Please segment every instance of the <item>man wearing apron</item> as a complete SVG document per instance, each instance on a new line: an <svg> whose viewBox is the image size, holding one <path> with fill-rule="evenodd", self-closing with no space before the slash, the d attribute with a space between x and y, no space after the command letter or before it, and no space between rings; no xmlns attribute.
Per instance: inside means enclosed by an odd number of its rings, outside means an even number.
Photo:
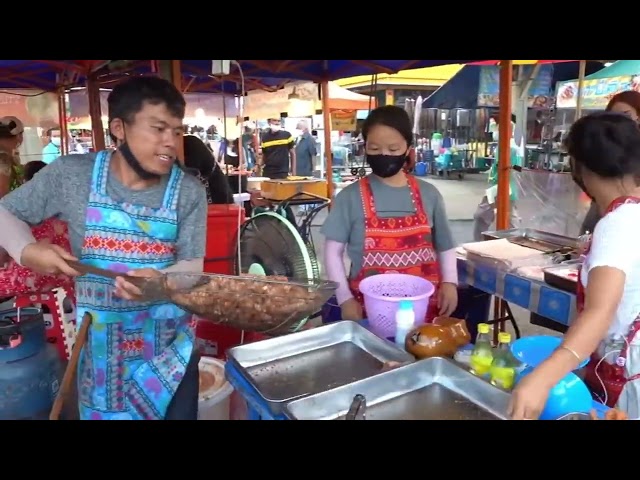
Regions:
<svg viewBox="0 0 640 480"><path fill-rule="evenodd" d="M109 95L110 133L119 146L117 151L62 157L40 171L34 179L3 199L0 205L0 244L17 261L38 272L76 274L65 261L77 258L85 264L142 277L152 277L169 270L201 272L205 247L206 197L202 184L175 164L177 143L181 141L185 102L179 91L167 81L152 77L135 77L117 86ZM121 420L196 419L198 396L198 357L194 350L192 316L174 305L160 302L141 302L140 290L120 276L115 282L100 277L88 275L76 278L77 328L84 321L91 321L87 342L82 352L78 369L79 418L86 420ZM55 246L35 242L28 227L52 216L60 217L69 224L72 256Z"/></svg>

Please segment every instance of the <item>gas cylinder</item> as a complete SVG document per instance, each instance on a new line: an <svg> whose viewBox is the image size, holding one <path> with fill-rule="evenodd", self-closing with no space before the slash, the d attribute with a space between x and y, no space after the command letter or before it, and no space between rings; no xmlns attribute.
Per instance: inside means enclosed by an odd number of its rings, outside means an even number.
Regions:
<svg viewBox="0 0 640 480"><path fill-rule="evenodd" d="M63 371L63 365L55 347L47 342L45 322L41 309L29 307L11 309L0 311L0 420L40 420L47 419L58 390Z"/></svg>

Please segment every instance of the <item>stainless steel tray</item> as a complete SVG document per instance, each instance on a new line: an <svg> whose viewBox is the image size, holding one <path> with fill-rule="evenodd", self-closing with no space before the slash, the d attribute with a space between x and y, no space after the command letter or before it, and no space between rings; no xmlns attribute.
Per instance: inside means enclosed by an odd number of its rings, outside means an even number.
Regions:
<svg viewBox="0 0 640 480"><path fill-rule="evenodd" d="M563 264L552 267L548 267L543 269L545 283L549 285L564 291L575 294L577 293L578 283L578 277L571 279L561 276L556 273L558 271L565 270L570 265L561 265ZM580 268L578 264L577 268L578 272Z"/></svg>
<svg viewBox="0 0 640 480"><path fill-rule="evenodd" d="M473 375L457 363L446 358L429 358L412 363L370 378L322 393L293 401L285 407L285 414L288 418L296 420L323 420L344 419L355 396L359 394L365 396L366 402L365 420L507 420L507 410L510 398L510 394Z"/></svg>
<svg viewBox="0 0 640 480"><path fill-rule="evenodd" d="M267 403L274 413L281 413L285 403L298 398L319 393L381 373L384 361L411 362L415 358L388 341L380 338L355 322L344 321L329 325L233 348L227 352L227 359Z"/></svg>
<svg viewBox="0 0 640 480"><path fill-rule="evenodd" d="M488 231L481 233L485 239L506 239L510 238L523 237L550 243L562 247L569 247L575 249L579 248L578 239L527 228L515 228L517 229L512 229L497 231Z"/></svg>

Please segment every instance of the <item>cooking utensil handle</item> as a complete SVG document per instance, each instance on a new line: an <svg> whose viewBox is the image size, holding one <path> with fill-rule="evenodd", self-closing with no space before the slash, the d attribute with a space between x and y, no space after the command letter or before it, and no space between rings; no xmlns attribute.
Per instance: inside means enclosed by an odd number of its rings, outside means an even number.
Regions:
<svg viewBox="0 0 640 480"><path fill-rule="evenodd" d="M88 336L88 331L92 320L90 315L85 314L82 324L78 332L72 351L72 353L67 366L57 395L50 413L49 420L59 420L60 414L70 391L73 386L73 382L77 371L77 367L81 351L87 340Z"/></svg>
<svg viewBox="0 0 640 480"><path fill-rule="evenodd" d="M145 278L139 277L135 277L116 272L106 269L99 268L76 261L71 261L67 261L69 266L82 274L91 274L103 277L114 279L121 277L139 288L143 288L145 284Z"/></svg>
<svg viewBox="0 0 640 480"><path fill-rule="evenodd" d="M94 267L77 261L73 261L69 260L67 262L70 267L74 269L83 274L92 274L108 278L114 279L119 276L124 276L110 270Z"/></svg>

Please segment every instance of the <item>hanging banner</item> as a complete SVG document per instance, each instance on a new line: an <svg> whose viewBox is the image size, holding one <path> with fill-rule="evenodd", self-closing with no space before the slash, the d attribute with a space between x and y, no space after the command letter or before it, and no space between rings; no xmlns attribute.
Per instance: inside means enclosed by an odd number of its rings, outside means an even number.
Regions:
<svg viewBox="0 0 640 480"><path fill-rule="evenodd" d="M331 112L331 131L343 131L350 132L356 130L357 120L357 111L353 110L335 110Z"/></svg>
<svg viewBox="0 0 640 480"><path fill-rule="evenodd" d="M553 97L552 91L553 65L549 64L539 65L538 73L531 85L528 92L528 108L547 108L551 105ZM478 107L484 107L495 108L499 107L499 81L500 67L496 66L483 66L480 70L480 75L478 91ZM518 67L524 70L522 73L524 78L528 78L535 66L533 65L522 65Z"/></svg>
<svg viewBox="0 0 640 480"><path fill-rule="evenodd" d="M588 80L584 80L583 84L582 101L582 108L586 110L601 110L605 109L608 103L613 96L623 91L630 90L640 91L640 75L628 75L608 78ZM556 108L562 108L573 109L577 108L578 83L577 79L572 81L562 82L558 84L558 90L556 101Z"/></svg>

